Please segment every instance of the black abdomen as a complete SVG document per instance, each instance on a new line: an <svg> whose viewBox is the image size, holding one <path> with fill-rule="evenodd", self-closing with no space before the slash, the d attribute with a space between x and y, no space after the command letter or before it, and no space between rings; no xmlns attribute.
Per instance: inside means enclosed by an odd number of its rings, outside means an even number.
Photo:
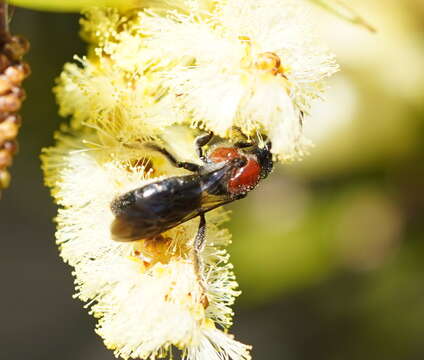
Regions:
<svg viewBox="0 0 424 360"><path fill-rule="evenodd" d="M183 176L173 177L149 184L124 194L113 201L111 205L112 211L116 217L111 227L112 238L117 241L133 241L141 239L153 237L191 218L197 216L200 208L201 194L201 187L198 175L189 175Z"/></svg>

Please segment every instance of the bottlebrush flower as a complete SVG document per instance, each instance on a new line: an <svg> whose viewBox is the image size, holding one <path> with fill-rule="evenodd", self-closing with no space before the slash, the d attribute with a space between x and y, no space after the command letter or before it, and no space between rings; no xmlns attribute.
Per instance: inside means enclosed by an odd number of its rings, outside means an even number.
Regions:
<svg viewBox="0 0 424 360"><path fill-rule="evenodd" d="M174 346L182 351L184 359L194 360L227 359L240 360L249 359L249 347L238 342L221 329L226 329L231 325L233 312L230 307L239 293L225 248L230 240L230 234L220 226L227 218L226 212L219 209L208 214L207 242L202 257L204 263L202 274L206 283L203 291L192 261L192 243L197 232L198 220L194 219L161 234L160 239L121 243L111 240L110 228L114 217L110 209L111 202L118 195L164 177L182 173L179 169L166 170L161 156L147 150L125 148L119 143L105 145L93 130L58 135L58 145L44 151L43 161L47 184L52 187L52 192L60 208L57 220L57 240L62 258L73 267L76 280L77 297L91 305L91 313L99 319L96 331L104 340L107 347L114 350L115 354L124 358L154 359L168 355ZM185 131L173 131L174 137Z"/></svg>
<svg viewBox="0 0 424 360"><path fill-rule="evenodd" d="M304 8L296 0L180 0L173 6L170 1L146 1L150 8L122 13L112 9L91 9L82 21L82 35L90 44L88 55L78 60L80 64L67 64L55 88L61 115L72 117L71 126L59 133L57 146L46 150L42 158L47 181L59 206L57 239L62 256L75 270L77 296L91 307L92 314L99 318L97 332L116 355L125 358L153 359L168 356L174 346L182 351L184 360L249 360L249 347L234 340L226 331L231 324L232 312L230 307L238 294L225 247L229 241L229 233L219 227L226 218L224 210L215 210L208 214L207 244L201 255L204 263L201 274L206 281L205 290L199 281L192 255L193 242L198 228L198 220L194 219L163 233L155 241L141 240L129 244L112 241L110 229L114 218L110 206L115 197L164 177L185 174L185 170L174 168L158 153L142 145L149 142L168 148L183 161L199 162L193 147L193 132L188 126L207 129L224 138L231 138L235 126L249 137L269 136L275 156L287 161L303 154L307 141L303 137L302 122L312 100L321 96L325 78L337 70L334 57L313 38Z"/></svg>
<svg viewBox="0 0 424 360"><path fill-rule="evenodd" d="M338 70L333 56L313 35L311 21L300 1L288 0L250 0L236 1L218 0L213 11L200 16L195 11L188 15L170 11L166 19L150 13L140 19L141 26L150 30L150 36L146 38L146 46L153 52L152 56L178 60L191 59L191 65L180 65L165 71L166 83L185 116L195 126L209 129L223 137L229 136L231 127L237 126L247 135L266 134L273 141L273 152L286 161L302 155L308 142L302 135L302 118L307 114L312 100L320 97L325 86L324 80Z"/></svg>
<svg viewBox="0 0 424 360"><path fill-rule="evenodd" d="M238 1L217 0L213 5L205 6L207 2L187 1L192 10L187 12L172 10L144 10L121 16L114 10L91 10L83 22L83 36L91 42L92 49L88 57L82 60L83 68L68 64L56 88L60 102L62 115L73 115L74 120L107 130L111 126L124 126L123 135L129 135L133 127L145 126L143 133L146 137L158 135L168 126L179 123L210 130L222 137L231 137L231 127L239 127L246 136L267 135L273 143L273 152L282 160L290 160L302 157L310 143L303 135L302 123L306 118L312 101L321 97L326 85L324 80L338 70L334 57L313 34L313 27L303 4L297 0Z"/></svg>

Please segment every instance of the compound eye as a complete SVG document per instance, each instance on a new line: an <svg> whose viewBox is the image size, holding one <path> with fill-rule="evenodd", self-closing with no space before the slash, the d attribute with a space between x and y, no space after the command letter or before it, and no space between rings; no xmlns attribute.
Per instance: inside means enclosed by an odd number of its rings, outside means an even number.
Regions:
<svg viewBox="0 0 424 360"><path fill-rule="evenodd" d="M257 185L260 179L261 168L258 162L252 159L248 159L246 165L241 168L237 169L234 174L231 178L228 183L228 189L231 193L238 194L244 193L250 190Z"/></svg>
<svg viewBox="0 0 424 360"><path fill-rule="evenodd" d="M209 156L210 160L215 163L224 162L240 157L240 155L237 149L229 147L221 147L223 148L218 148L213 151L212 152Z"/></svg>

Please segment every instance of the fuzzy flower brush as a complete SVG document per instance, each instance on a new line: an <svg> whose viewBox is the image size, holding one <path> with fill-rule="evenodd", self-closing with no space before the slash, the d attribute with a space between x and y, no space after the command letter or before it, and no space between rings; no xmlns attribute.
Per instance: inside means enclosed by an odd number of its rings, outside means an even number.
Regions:
<svg viewBox="0 0 424 360"><path fill-rule="evenodd" d="M313 35L311 22L299 0L245 0L241 1L217 1L214 11L200 15L194 10L188 15L172 12L165 18L160 18L153 13L140 14L140 27L149 34L145 43L154 58L165 57L168 61L172 59L180 64L176 67L162 71L165 86L188 124L210 130L224 137L228 136L232 127L237 125L248 137L265 133L273 142L273 152L282 160L291 160L303 156L309 142L303 137L302 124L313 100L321 97L325 84L324 80L338 70L333 56Z"/></svg>
<svg viewBox="0 0 424 360"><path fill-rule="evenodd" d="M90 45L87 57L78 60L78 64L66 64L55 89L62 116L71 116L71 126L64 126L57 135L57 146L44 150L43 163L47 183L59 207L57 239L62 258L73 267L76 280L77 297L84 301L98 320L96 331L115 355L124 358L152 359L171 357L173 349L179 349L185 360L249 360L249 346L237 342L227 331L233 321L231 306L239 293L226 250L231 235L221 225L228 217L220 206L246 196L272 169L273 158L285 161L302 156L308 143L303 137L302 127L312 100L321 96L325 78L337 71L333 56L312 36L301 0L180 1L173 5L168 1L148 1L149 7L123 13L113 9L91 9L82 21L82 35Z"/></svg>
<svg viewBox="0 0 424 360"><path fill-rule="evenodd" d="M248 347L237 342L218 328L228 328L231 324L232 313L230 307L238 293L225 248L230 240L229 232L219 228L227 218L225 212L219 209L208 216L208 231L205 247L202 253L203 275L206 280L207 304L203 297L203 291L191 259L191 248L198 226L197 220L185 223L162 234L161 238L154 241L144 240L128 243L121 243L112 240L110 229L113 217L109 206L116 196L164 177L175 176L179 170L169 171L160 165L163 160L155 153L150 154L144 150L128 150L117 144L102 145L102 140L91 131L69 135L60 135L57 147L45 151L44 166L47 182L52 188L55 199L62 208L57 218L58 228L57 237L63 259L74 267L77 290L76 296L91 306L91 313L100 320L96 332L103 337L107 347L114 350L116 355L125 358L155 359L167 355L173 345L182 350L186 359L219 359L223 358L248 359ZM185 133L175 128L172 135L177 138Z"/></svg>

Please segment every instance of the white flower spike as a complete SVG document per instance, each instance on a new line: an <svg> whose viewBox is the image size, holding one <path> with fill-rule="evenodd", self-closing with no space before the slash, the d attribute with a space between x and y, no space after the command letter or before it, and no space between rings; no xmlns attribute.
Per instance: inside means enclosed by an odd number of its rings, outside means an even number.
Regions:
<svg viewBox="0 0 424 360"><path fill-rule="evenodd" d="M99 321L96 331L104 340L107 347L114 350L115 354L123 358L157 359L172 353L172 347L180 349L187 360L231 359L236 360L250 360L249 347L236 341L221 329L226 329L231 325L233 312L230 307L239 294L225 248L230 240L229 232L220 228L221 223L227 220L227 214L220 208L209 214L206 247L202 253L203 267L202 276L206 281L205 290L200 284L191 256L191 244L197 232L198 220L195 219L163 233L159 239L122 243L111 240L110 226L114 218L110 208L111 201L118 195L158 179L152 177L152 169L160 168L159 158L149 157L145 150L123 151L121 146L104 146L96 135L86 132L75 137L68 135L60 135L58 146L44 151L43 160L47 183L52 187L57 203L62 207L56 220L58 224L57 239L63 259L73 267L76 280L77 297L86 302L92 313ZM89 144L100 144L95 148L86 145L89 138ZM146 159L142 163L133 159ZM176 175L169 172L166 176Z"/></svg>
<svg viewBox="0 0 424 360"><path fill-rule="evenodd" d="M236 341L227 331L233 321L231 306L239 292L225 248L230 240L228 232L220 227L227 217L222 208L207 214L206 244L201 256L200 274L192 254L199 221L193 218L152 238L123 243L114 241L110 226L116 220L110 204L118 197L152 182L187 173L170 165L155 148L165 147L184 161L201 162L193 149L194 132L189 127L209 130L232 144L234 134L242 133L247 137L271 140L274 157L286 162L301 157L307 149L308 141L304 138L302 126L312 100L320 97L325 86L324 80L338 70L334 58L315 38L300 0L147 0L142 3L150 8L123 13L115 9L91 9L82 21L82 35L90 44L88 55L75 64L67 64L55 89L62 116L72 116L71 125L60 132L57 146L46 150L42 158L47 181L59 206L57 239L62 257L75 269L77 297L86 302L93 315L99 319L96 331L116 356L152 360L172 356L172 348L178 348L186 360L248 360L250 347ZM256 171L240 183L254 187L265 173L256 161ZM266 147L266 160L272 165L271 155ZM255 164L252 152L247 163Z"/></svg>
<svg viewBox="0 0 424 360"><path fill-rule="evenodd" d="M190 66L178 66L165 71L166 83L180 108L195 127L206 128L223 137L228 137L233 126L239 127L247 135L252 136L258 133L268 135L273 143L273 152L283 160L296 159L304 154L308 141L303 137L302 126L303 118L307 115L312 100L320 98L325 87L324 80L338 70L334 57L313 35L313 27L304 7L299 0L232 0L217 0L214 11L202 16L196 14L186 15L174 12L168 14L167 19L146 15L140 20L144 27L151 30L151 37L145 39L154 56L158 57L160 53L168 59L193 59ZM160 49L155 55L154 49Z"/></svg>

